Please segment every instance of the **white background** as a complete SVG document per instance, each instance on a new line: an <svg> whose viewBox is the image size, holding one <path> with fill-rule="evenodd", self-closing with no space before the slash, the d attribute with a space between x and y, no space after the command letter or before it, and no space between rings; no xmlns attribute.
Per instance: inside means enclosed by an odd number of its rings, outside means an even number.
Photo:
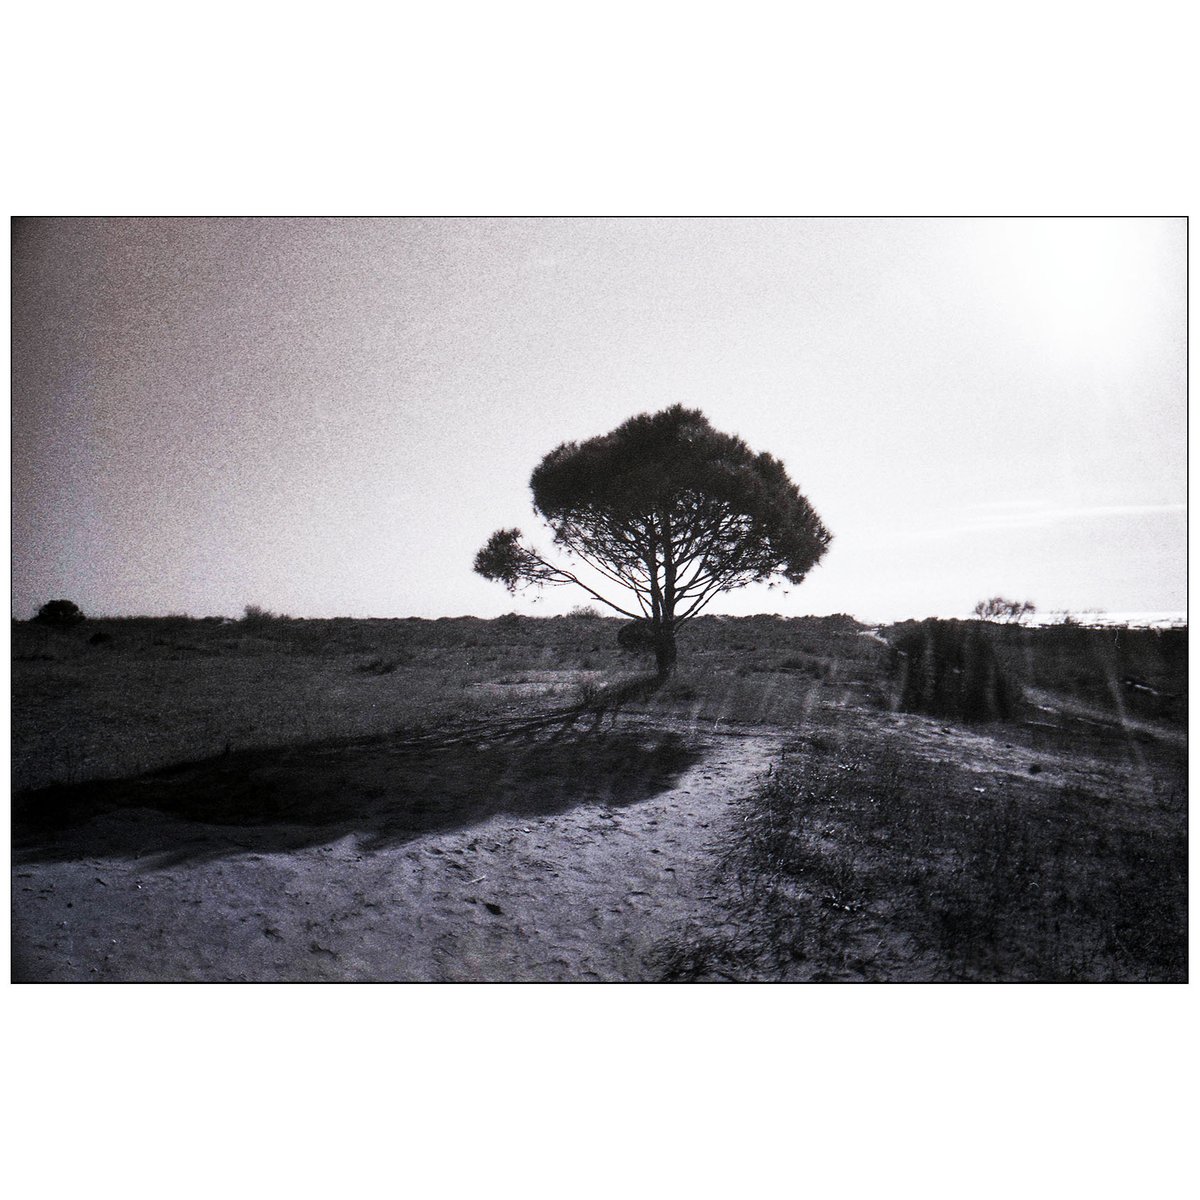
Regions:
<svg viewBox="0 0 1200 1200"><path fill-rule="evenodd" d="M738 1196L1174 1196L1189 1184L1195 1121L1195 1012L1188 987L480 987L6 987L7 1174L17 1195L307 1196L311 1195ZM432 213L1022 213L1189 214L1194 193L1194 75L1182 5L1052 4L931 4L846 6L661 4L555 5L58 5L7 20L8 209L11 214Z"/></svg>

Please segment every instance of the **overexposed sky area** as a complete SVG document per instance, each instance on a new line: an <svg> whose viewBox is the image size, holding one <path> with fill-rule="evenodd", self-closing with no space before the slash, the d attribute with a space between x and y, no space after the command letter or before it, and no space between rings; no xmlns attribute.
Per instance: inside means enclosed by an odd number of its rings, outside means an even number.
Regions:
<svg viewBox="0 0 1200 1200"><path fill-rule="evenodd" d="M517 599L471 572L472 557L495 527L517 525L546 549L527 491L530 471L557 443L603 434L631 415L679 402L703 410L714 425L780 457L835 537L828 555L801 586L730 593L711 612L851 613L868 620L961 615L995 592L1036 602L1040 610L1182 611L1186 594L1186 223L1181 219L52 220L17 221L13 246L13 615L27 618L48 598L69 597L90 614L239 614L248 603L303 617L561 613L588 599L572 588Z"/></svg>

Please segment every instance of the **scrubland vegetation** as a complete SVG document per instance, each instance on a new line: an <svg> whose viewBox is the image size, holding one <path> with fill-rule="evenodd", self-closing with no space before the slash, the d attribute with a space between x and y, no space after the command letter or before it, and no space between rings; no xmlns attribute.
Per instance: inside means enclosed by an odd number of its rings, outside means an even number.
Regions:
<svg viewBox="0 0 1200 1200"><path fill-rule="evenodd" d="M903 738L883 733L874 744L813 736L793 742L783 765L756 794L738 802L742 818L717 870L730 901L733 931L720 936L687 936L664 948L662 964L665 978L926 979L1036 981L1179 980L1186 978L1186 837L1182 778L1146 781L1114 764L1114 777L1090 782L1081 778L1078 761L1054 756L1049 779L1028 747L1014 747L1010 764L987 774L934 754L903 748Z"/></svg>
<svg viewBox="0 0 1200 1200"><path fill-rule="evenodd" d="M572 738L604 737L630 719L670 730L676 757L691 737L716 730L765 729L778 733L783 753L763 762L756 787L728 797L731 816L712 854L712 906L654 949L645 977L671 979L1185 980L1186 974L1186 631L1036 629L969 622L956 632L914 624L874 631L846 618L696 618L679 635L679 668L665 683L648 674L650 663L618 647L619 622L586 612L564 618L305 621L258 611L237 622L183 618L94 620L63 628L23 621L13 625L13 765L19 849L23 815L60 802L90 780L131 777L183 762L221 759L257 748L368 738L416 739L566 713L594 713L597 725L572 727ZM568 791L586 745L579 739L540 760ZM965 703L963 677L1003 681L1003 707Z"/></svg>
<svg viewBox="0 0 1200 1200"><path fill-rule="evenodd" d="M19 789L132 773L237 749L419 729L578 703L607 685L642 676L646 662L618 648L619 620L584 617L540 619L514 615L496 619L296 620L257 613L249 620L162 618L96 619L68 632L14 622L14 786ZM842 694L878 692L880 646L861 635L851 619L724 619L700 617L679 638L687 657L672 680L654 696L653 709L699 721L783 722L802 719L815 680Z"/></svg>

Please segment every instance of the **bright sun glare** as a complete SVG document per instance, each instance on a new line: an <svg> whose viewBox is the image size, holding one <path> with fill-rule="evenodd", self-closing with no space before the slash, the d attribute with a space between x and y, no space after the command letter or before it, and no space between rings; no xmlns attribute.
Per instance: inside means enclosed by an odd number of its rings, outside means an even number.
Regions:
<svg viewBox="0 0 1200 1200"><path fill-rule="evenodd" d="M1003 292L1035 334L1074 352L1103 352L1113 338L1121 340L1141 328L1158 287L1152 271L1155 239L1162 236L1161 224L1123 219L1026 219L998 224L995 270L1008 282Z"/></svg>

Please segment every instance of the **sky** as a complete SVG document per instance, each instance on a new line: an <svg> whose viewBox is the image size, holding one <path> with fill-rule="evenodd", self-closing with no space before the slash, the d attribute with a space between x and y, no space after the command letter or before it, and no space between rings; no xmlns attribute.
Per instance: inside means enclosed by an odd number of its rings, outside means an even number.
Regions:
<svg viewBox="0 0 1200 1200"><path fill-rule="evenodd" d="M712 612L851 613L867 621L968 614L978 600L1000 593L1050 611L1167 612L1186 608L1186 223L1181 219L466 219L53 219L17 221L13 240L12 615L25 619L49 598L71 598L89 615L239 615L248 603L300 617L554 614L589 601L574 588L514 596L471 572L473 556L495 528L519 526L544 550L551 540L530 509L529 473L555 445L606 433L632 415L680 403L701 409L715 427L779 457L834 536L830 551L799 587L754 585L714 601Z"/></svg>

